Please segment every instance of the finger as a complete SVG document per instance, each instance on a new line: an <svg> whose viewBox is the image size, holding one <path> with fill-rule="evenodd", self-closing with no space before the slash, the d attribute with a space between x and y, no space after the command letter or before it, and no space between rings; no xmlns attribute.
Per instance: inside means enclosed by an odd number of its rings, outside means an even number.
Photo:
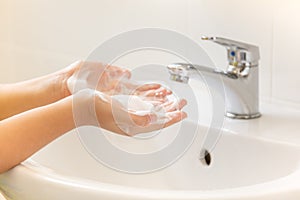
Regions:
<svg viewBox="0 0 300 200"><path fill-rule="evenodd" d="M165 110L165 112L172 112L177 110L181 110L187 103L188 102L184 99L179 100L181 101L166 101L165 103L161 104L155 104Z"/></svg>
<svg viewBox="0 0 300 200"><path fill-rule="evenodd" d="M166 95L171 95L173 92L170 90L166 89Z"/></svg>
<svg viewBox="0 0 300 200"><path fill-rule="evenodd" d="M138 92L142 92L151 90L155 90L162 87L161 86L161 85L156 83L153 83L149 84L145 84L137 87L136 89Z"/></svg>
<svg viewBox="0 0 300 200"><path fill-rule="evenodd" d="M186 104L187 106L187 101L184 99L182 99L178 102L173 102L167 106L165 107L167 112L173 112L171 111L181 110Z"/></svg>
<svg viewBox="0 0 300 200"><path fill-rule="evenodd" d="M121 89L120 84L119 86L119 81L117 80L111 80L110 82L102 83L102 85L98 84L101 86L96 88L98 89L99 87L100 89L100 90L105 92L111 95L115 95L120 93Z"/></svg>
<svg viewBox="0 0 300 200"><path fill-rule="evenodd" d="M140 96L141 99L148 102L158 102L159 105L161 105L169 101L168 100L166 97L152 97L144 96Z"/></svg>
<svg viewBox="0 0 300 200"><path fill-rule="evenodd" d="M124 78L130 79L131 78L131 74L130 70L129 70L125 68L119 68L121 69L117 70L118 76L122 76Z"/></svg>
<svg viewBox="0 0 300 200"><path fill-rule="evenodd" d="M135 95L142 95L150 97L164 97L168 95L172 94L172 91L167 89L163 87L159 84L154 83L152 84L147 84L137 87L136 85L135 91Z"/></svg>
<svg viewBox="0 0 300 200"><path fill-rule="evenodd" d="M150 97L160 98L168 96L167 95L167 90L165 88L161 87L160 88L153 90L145 91L144 94L145 96ZM141 94L143 94L142 92Z"/></svg>
<svg viewBox="0 0 300 200"><path fill-rule="evenodd" d="M164 128L172 125L181 121L186 118L187 118L187 113L180 111L175 111L177 112L169 113L168 116L169 117L172 119L170 120L166 123L165 123L163 127L164 127Z"/></svg>
<svg viewBox="0 0 300 200"><path fill-rule="evenodd" d="M155 106L160 106L160 108L162 104L166 102L164 101L159 100L155 100L148 98L150 99L144 98L146 99L142 99L143 101L151 104Z"/></svg>
<svg viewBox="0 0 300 200"><path fill-rule="evenodd" d="M124 77L129 79L131 77L131 73L129 69L128 71L128 69L115 66L107 66L106 71L107 72L108 72L110 76L115 77Z"/></svg>
<svg viewBox="0 0 300 200"><path fill-rule="evenodd" d="M181 99L178 105L178 108L180 111L183 107L187 105L187 100L185 99Z"/></svg>
<svg viewBox="0 0 300 200"><path fill-rule="evenodd" d="M163 87L159 88L155 90L157 91L152 91L154 92L154 96L158 97L162 96L160 97L166 97L167 95L171 95L172 93L172 91L167 89Z"/></svg>
<svg viewBox="0 0 300 200"><path fill-rule="evenodd" d="M168 113L168 115L167 115L169 119L166 123L162 124L158 123L155 123L157 119L153 119L153 117L156 118L156 115L151 116L151 114L149 115L142 116L132 115L132 118L133 120L136 124L134 130L129 131L123 133L125 133L129 136L133 136L137 134L142 133L158 130L172 125L182 120L187 117L187 114L184 112L176 111L178 112ZM154 122L153 124L150 122Z"/></svg>
<svg viewBox="0 0 300 200"><path fill-rule="evenodd" d="M157 106L159 106L165 110L166 112L170 106L171 107L174 103L175 105L175 102L173 101L167 101L159 105Z"/></svg>

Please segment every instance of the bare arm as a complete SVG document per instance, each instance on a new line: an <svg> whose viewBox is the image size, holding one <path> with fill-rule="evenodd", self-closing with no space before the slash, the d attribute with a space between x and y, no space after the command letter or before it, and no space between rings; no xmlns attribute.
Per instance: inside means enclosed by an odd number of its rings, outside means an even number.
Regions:
<svg viewBox="0 0 300 200"><path fill-rule="evenodd" d="M59 72L38 78L18 83L10 84L0 84L0 120L2 120L12 116L34 108L50 104L59 100L69 95L70 94L66 87L66 84L64 83L69 76L67 70L63 70Z"/></svg>
<svg viewBox="0 0 300 200"><path fill-rule="evenodd" d="M0 173L1 173L17 165L26 159L34 153L58 137L69 131L75 127L72 112L72 98L69 97L55 103L45 106L33 109L4 120L0 122Z"/></svg>

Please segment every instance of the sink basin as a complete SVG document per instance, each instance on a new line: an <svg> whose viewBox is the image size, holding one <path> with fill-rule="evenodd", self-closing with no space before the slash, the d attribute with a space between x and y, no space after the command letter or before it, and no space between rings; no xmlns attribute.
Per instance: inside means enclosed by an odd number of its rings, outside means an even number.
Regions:
<svg viewBox="0 0 300 200"><path fill-rule="evenodd" d="M102 199L180 199L184 200L193 199L273 199L300 199L300 172L299 168L300 154L300 148L296 145L256 137L252 137L223 129L214 148L208 149L206 153L202 143L208 128L189 121L183 121L187 128L186 132L191 131L193 127L198 126L196 137L188 150L171 165L159 170L150 173L136 174L124 173L105 166L94 159L83 146L75 130L60 138L37 153L25 162L6 173L0 176L0 188L9 199L16 200L33 200L37 199L50 200L70 199L75 200L87 199L91 200ZM108 134L109 139L115 144L126 142L128 147L132 141L134 147L133 139ZM166 134L171 135L176 126L165 129ZM136 146L136 149L126 149L134 151L142 147ZM147 145L143 144L142 149L147 149Z"/></svg>

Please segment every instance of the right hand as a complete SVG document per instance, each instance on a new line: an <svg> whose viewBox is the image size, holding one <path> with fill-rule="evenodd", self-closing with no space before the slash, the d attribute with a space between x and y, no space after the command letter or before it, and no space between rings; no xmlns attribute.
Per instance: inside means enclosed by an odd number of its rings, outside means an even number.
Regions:
<svg viewBox="0 0 300 200"><path fill-rule="evenodd" d="M172 125L182 120L187 117L187 114L181 110L186 104L186 100L182 100L177 103L175 102L162 103L155 106L159 106L163 111L163 121L158 123L159 118L162 118L162 116L158 116L157 113L149 111L149 112L141 115L136 113L135 112L124 107L121 103L110 97L110 96L100 92L96 92L93 90L86 89L86 90L81 91L74 95L77 103L78 101L86 105L78 105L74 104L77 108L77 113L86 116L82 120L86 122L79 124L84 125L96 125L95 123L89 122L88 117L96 116L98 124L102 128L119 134L131 136L141 133L149 132L161 129ZM95 107L90 107L94 103ZM78 109L78 108L82 108L82 112ZM96 113L90 113L94 111Z"/></svg>

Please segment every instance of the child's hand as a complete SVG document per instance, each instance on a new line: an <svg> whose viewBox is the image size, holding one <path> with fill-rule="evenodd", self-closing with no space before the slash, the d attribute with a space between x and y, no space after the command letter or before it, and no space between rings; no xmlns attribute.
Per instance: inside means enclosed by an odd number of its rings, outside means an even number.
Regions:
<svg viewBox="0 0 300 200"><path fill-rule="evenodd" d="M122 68L114 66L108 66L98 62L91 62L77 61L69 66L67 69L69 73L66 73L68 77L66 82L69 92L73 94L83 89L88 89L86 88L97 90L109 95L119 95L117 94L136 95L141 97L144 99L150 99L158 101L165 101L165 97L171 94L172 92L163 87L159 84L154 83L148 84L143 84L136 82L130 81L131 74L129 70Z"/></svg>
<svg viewBox="0 0 300 200"><path fill-rule="evenodd" d="M186 105L186 100L175 101L153 105L151 102L148 102L136 96L123 95L122 97L111 96L89 89L84 89L74 95L73 104L74 119L76 123L76 126L88 125L99 126L107 130L120 134L132 136L138 134L158 130L167 127L176 123L187 117L186 113L180 110Z"/></svg>

